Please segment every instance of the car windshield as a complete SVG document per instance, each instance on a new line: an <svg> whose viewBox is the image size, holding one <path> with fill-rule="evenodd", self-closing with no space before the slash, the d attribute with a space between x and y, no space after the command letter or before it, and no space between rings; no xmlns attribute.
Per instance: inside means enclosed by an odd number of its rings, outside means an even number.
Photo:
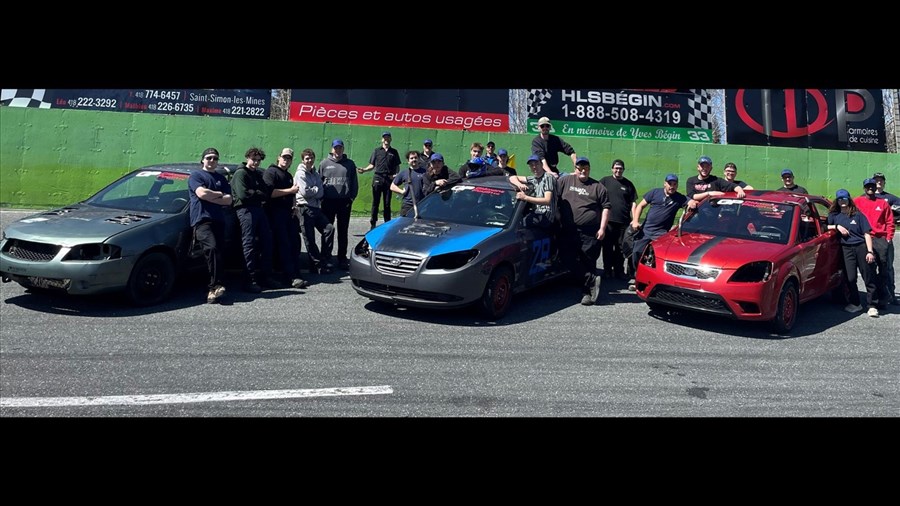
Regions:
<svg viewBox="0 0 900 506"><path fill-rule="evenodd" d="M95 206L139 212L174 214L183 211L188 202L188 174L161 170L141 170L130 174L118 180L88 199L87 203Z"/></svg>
<svg viewBox="0 0 900 506"><path fill-rule="evenodd" d="M782 244L787 244L789 237L795 206L788 204L738 199L714 199L697 208L699 209L682 224L682 233L699 233Z"/></svg>
<svg viewBox="0 0 900 506"><path fill-rule="evenodd" d="M423 199L418 208L418 217L425 219L480 226L496 227L501 228L506 226L512 218L516 203L515 194L511 187L509 190L462 184L458 184L442 192L436 192Z"/></svg>

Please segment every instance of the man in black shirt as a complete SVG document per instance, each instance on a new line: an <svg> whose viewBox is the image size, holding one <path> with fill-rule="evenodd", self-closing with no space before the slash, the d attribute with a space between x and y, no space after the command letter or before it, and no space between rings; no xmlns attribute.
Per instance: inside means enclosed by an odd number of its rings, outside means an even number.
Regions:
<svg viewBox="0 0 900 506"><path fill-rule="evenodd" d="M391 202L392 194L390 186L399 169L401 159L399 154L395 148L391 147L392 137L390 132L386 131L382 133L382 145L374 150L366 167L357 169L359 174L375 169L372 185L372 201L370 225L373 229L377 223L379 204L383 203L383 215L385 223L391 220Z"/></svg>
<svg viewBox="0 0 900 506"><path fill-rule="evenodd" d="M704 155L699 158L697 166L698 176L692 176L687 180L686 189L689 207L693 208L708 197L713 196L719 196L726 192L735 191L738 198L745 198L745 191L738 185L719 178L711 174L712 168L712 161L710 157Z"/></svg>
<svg viewBox="0 0 900 506"><path fill-rule="evenodd" d="M621 247L624 235L631 221L634 210L636 206L637 194L636 188L631 181L624 177L625 166L624 161L617 159L612 164L611 168L612 174L604 177L599 181L605 188L611 206L606 234L602 241L603 275L606 278L616 277L620 279L626 279L633 275L631 262L627 262L629 268L627 275L622 264L626 262Z"/></svg>
<svg viewBox="0 0 900 506"><path fill-rule="evenodd" d="M794 180L794 175L791 169L782 169L781 175L783 182L783 186L775 191L780 191L787 192L807 194L808 192L805 188L796 184Z"/></svg>
<svg viewBox="0 0 900 506"><path fill-rule="evenodd" d="M538 125L540 132L532 141L532 153L538 156L541 160L545 171L551 174L555 177L559 177L559 171L557 167L559 162L559 153L563 153L570 156L574 168L577 158L576 153L573 147L559 137L550 133L551 129L549 118L543 117L538 120Z"/></svg>

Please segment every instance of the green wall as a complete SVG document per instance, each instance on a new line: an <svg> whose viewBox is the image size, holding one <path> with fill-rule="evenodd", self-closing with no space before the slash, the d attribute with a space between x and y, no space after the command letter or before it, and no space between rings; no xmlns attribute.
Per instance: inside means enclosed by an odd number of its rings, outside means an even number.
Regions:
<svg viewBox="0 0 900 506"><path fill-rule="evenodd" d="M162 162L198 161L202 150L211 145L219 150L224 162L242 162L245 150L254 144L267 152L266 167L286 145L298 152L310 146L321 161L330 150L330 141L337 136L345 140L346 154L360 166L365 166L374 148L380 145L380 134L385 128L260 120L131 113L0 107L0 207L45 208L67 204L86 198L122 174L139 167ZM781 187L780 169L792 168L797 182L813 193L831 195L839 188L846 188L854 195L862 193L862 180L877 171L885 172L888 192L900 193L900 154L728 145L583 138L565 138L580 155L591 158L595 179L608 175L611 162L618 157L626 162L626 176L634 182L640 194L660 185L666 173L677 173L683 182L696 173L696 159L704 154L714 159L714 174L721 175L725 161L735 162L739 169L738 177L759 189ZM516 156L518 170L524 169L533 134L501 134L481 132L392 128L393 146L403 155L410 149L421 150L423 138L431 138L449 166L455 170L468 158L470 143L492 141ZM353 210L364 214L372 203L369 188L372 172L360 176L360 193ZM560 169L570 173L572 164L564 157Z"/></svg>

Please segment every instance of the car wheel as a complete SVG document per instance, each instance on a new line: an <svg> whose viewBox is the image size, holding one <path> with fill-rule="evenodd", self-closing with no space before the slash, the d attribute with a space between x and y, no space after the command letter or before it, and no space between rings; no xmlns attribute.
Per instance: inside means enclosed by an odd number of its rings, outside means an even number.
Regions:
<svg viewBox="0 0 900 506"><path fill-rule="evenodd" d="M500 319L506 314L511 306L513 292L513 272L507 267L500 267L493 271L484 290L481 300L482 309L487 316L493 319Z"/></svg>
<svg viewBox="0 0 900 506"><path fill-rule="evenodd" d="M774 328L777 333L788 333L795 325L799 310L799 297L795 282L789 281L784 286L779 297L776 314L773 323Z"/></svg>
<svg viewBox="0 0 900 506"><path fill-rule="evenodd" d="M167 298L171 292L175 281L175 267L170 257L164 253L154 252L142 257L134 266L127 287L127 294L132 303L139 306L146 306L158 304Z"/></svg>

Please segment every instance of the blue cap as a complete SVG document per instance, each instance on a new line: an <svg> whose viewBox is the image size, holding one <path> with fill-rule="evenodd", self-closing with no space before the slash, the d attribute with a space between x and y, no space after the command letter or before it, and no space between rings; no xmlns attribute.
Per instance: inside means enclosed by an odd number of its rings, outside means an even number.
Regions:
<svg viewBox="0 0 900 506"><path fill-rule="evenodd" d="M441 160L439 161L444 161L444 160L443 156L439 153L435 152L430 157L430 161Z"/></svg>
<svg viewBox="0 0 900 506"><path fill-rule="evenodd" d="M875 179L871 178L868 178L864 180L863 185L864 187L870 185L877 186L877 183Z"/></svg>
<svg viewBox="0 0 900 506"><path fill-rule="evenodd" d="M588 158L584 157L578 157L576 160L575 165L584 164L590 165Z"/></svg>
<svg viewBox="0 0 900 506"><path fill-rule="evenodd" d="M482 165L485 163L483 158L479 157L475 157L473 158L467 162L469 166L470 165Z"/></svg>
<svg viewBox="0 0 900 506"><path fill-rule="evenodd" d="M392 137L390 132L389 131L385 131L382 133L382 137L388 136L386 137Z"/></svg>
<svg viewBox="0 0 900 506"><path fill-rule="evenodd" d="M678 181L678 177L677 175L673 173L670 173L666 175L665 180L667 182L675 181L676 182Z"/></svg>
<svg viewBox="0 0 900 506"><path fill-rule="evenodd" d="M540 162L541 160L539 156L532 154L527 160L527 162L530 162L535 161Z"/></svg>
<svg viewBox="0 0 900 506"><path fill-rule="evenodd" d="M433 144L433 143L432 139L426 138L425 140L424 138L423 144Z"/></svg>
<svg viewBox="0 0 900 506"><path fill-rule="evenodd" d="M341 146L343 147L344 145L343 141L340 139L334 139L332 143L332 147Z"/></svg>
<svg viewBox="0 0 900 506"><path fill-rule="evenodd" d="M712 165L712 161L710 157L703 155L705 156L701 156L698 160L698 164L708 163L708 164Z"/></svg>
<svg viewBox="0 0 900 506"><path fill-rule="evenodd" d="M836 198L838 199L843 198L850 199L850 193L845 189L838 189L836 193Z"/></svg>
<svg viewBox="0 0 900 506"><path fill-rule="evenodd" d="M783 169L781 172L781 176L783 177L787 175L792 176L794 175L791 169Z"/></svg>
<svg viewBox="0 0 900 506"><path fill-rule="evenodd" d="M498 156L508 155L508 153L506 149L502 149L502 148L497 151Z"/></svg>

